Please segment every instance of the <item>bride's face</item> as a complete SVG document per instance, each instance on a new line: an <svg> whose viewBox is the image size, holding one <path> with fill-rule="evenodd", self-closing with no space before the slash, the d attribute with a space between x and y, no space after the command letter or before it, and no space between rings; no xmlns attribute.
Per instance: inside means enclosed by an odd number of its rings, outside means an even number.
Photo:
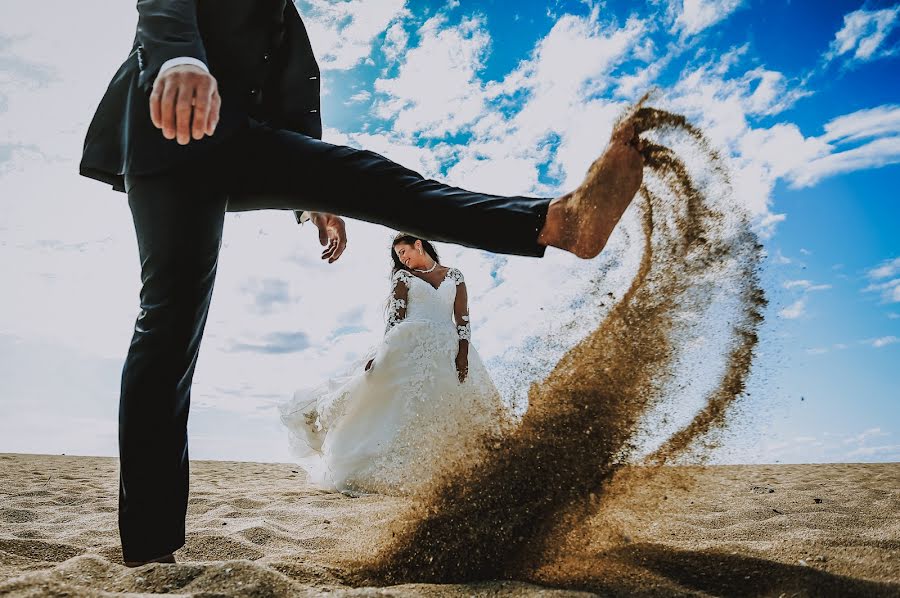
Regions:
<svg viewBox="0 0 900 598"><path fill-rule="evenodd" d="M399 259L407 268L414 269L425 269L431 265L431 259L423 249L420 242L416 241L414 245L403 243L399 243L394 246L394 250Z"/></svg>

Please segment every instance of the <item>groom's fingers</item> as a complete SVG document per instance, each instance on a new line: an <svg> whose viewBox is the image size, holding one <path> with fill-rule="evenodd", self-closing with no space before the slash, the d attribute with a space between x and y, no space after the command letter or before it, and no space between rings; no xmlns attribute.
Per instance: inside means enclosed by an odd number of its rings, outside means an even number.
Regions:
<svg viewBox="0 0 900 598"><path fill-rule="evenodd" d="M337 260L345 250L347 243L345 224L341 218L333 216L328 216L329 220L328 225L323 227L324 231L329 243L322 255L322 259L326 259L331 263ZM320 229L320 241L323 234L323 230Z"/></svg>
<svg viewBox="0 0 900 598"><path fill-rule="evenodd" d="M332 263L338 259L344 251L347 245L346 238L332 237L327 248L324 252L323 250L322 259L327 259L329 263Z"/></svg>
<svg viewBox="0 0 900 598"><path fill-rule="evenodd" d="M175 139L181 146L189 143L192 139L199 140L205 135L211 135L214 131L219 118L219 108L221 103L215 78L206 70L194 65L179 65L168 68L157 76L149 99L150 117L153 125L162 130L163 136L167 139Z"/></svg>
<svg viewBox="0 0 900 598"><path fill-rule="evenodd" d="M342 219L337 219L334 230L334 239L336 242L336 247L331 262L336 261L342 254L346 248L347 244L347 238L344 223Z"/></svg>
<svg viewBox="0 0 900 598"><path fill-rule="evenodd" d="M161 105L161 116L162 130L163 134L166 139L174 139L176 135L175 106L178 89L176 85L172 84L166 84L162 86Z"/></svg>
<svg viewBox="0 0 900 598"><path fill-rule="evenodd" d="M216 126L218 125L221 103L221 98L217 90L215 91L211 100L210 109L206 125L206 135L211 136L215 133Z"/></svg>
<svg viewBox="0 0 900 598"><path fill-rule="evenodd" d="M345 238L338 242L333 256L330 261L333 262L337 260L342 254L346 248L347 243Z"/></svg>
<svg viewBox="0 0 900 598"><path fill-rule="evenodd" d="M321 256L323 260L325 259L329 259L332 255L336 248L337 244L336 240L332 240L328 242L326 249L322 252Z"/></svg>
<svg viewBox="0 0 900 598"><path fill-rule="evenodd" d="M162 97L165 86L164 82L157 81L153 88L149 99L151 120L154 126L159 129L162 129L163 125L162 116Z"/></svg>
<svg viewBox="0 0 900 598"><path fill-rule="evenodd" d="M346 240L342 240L337 238L332 238L328 246L322 255L322 259L327 259L329 263L332 263L338 259L344 251L346 247Z"/></svg>
<svg viewBox="0 0 900 598"><path fill-rule="evenodd" d="M212 100L214 92L213 86L209 83L203 83L194 90L194 100L193 113L191 123L191 137L195 140L199 140L203 138L207 131L209 117L212 106Z"/></svg>
<svg viewBox="0 0 900 598"><path fill-rule="evenodd" d="M195 88L187 83L180 83L178 90L178 94L175 107L176 140L180 145L184 145L188 144L191 138L191 120L193 109Z"/></svg>

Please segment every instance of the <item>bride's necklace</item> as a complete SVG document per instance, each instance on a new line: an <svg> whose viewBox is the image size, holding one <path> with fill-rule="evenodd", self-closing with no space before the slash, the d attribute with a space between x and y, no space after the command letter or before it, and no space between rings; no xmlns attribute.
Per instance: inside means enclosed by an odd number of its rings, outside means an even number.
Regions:
<svg viewBox="0 0 900 598"><path fill-rule="evenodd" d="M438 264L435 260L432 266L432 267L426 270L424 270L413 268L416 272L425 273L429 273L435 270L438 265Z"/></svg>

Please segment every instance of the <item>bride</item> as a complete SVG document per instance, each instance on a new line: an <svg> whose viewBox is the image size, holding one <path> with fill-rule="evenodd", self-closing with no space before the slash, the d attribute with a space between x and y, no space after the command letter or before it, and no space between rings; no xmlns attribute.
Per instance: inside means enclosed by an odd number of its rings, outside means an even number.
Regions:
<svg viewBox="0 0 900 598"><path fill-rule="evenodd" d="M288 429L291 449L313 484L353 495L366 493L411 494L423 488L442 471L469 462L486 439L507 429L513 421L471 341L466 285L461 271L441 265L436 250L430 242L402 232L393 239L391 254L393 262L392 291L387 303L386 328L382 342L343 375L313 387L296 391L292 400L281 406L281 420Z"/></svg>

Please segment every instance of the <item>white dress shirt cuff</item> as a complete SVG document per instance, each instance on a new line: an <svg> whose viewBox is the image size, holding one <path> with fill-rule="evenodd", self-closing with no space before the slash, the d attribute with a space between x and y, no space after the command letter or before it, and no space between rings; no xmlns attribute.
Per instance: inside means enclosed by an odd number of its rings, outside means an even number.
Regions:
<svg viewBox="0 0 900 598"><path fill-rule="evenodd" d="M164 62L160 68L157 76L161 74L165 71L176 66L187 65L192 65L201 68L208 73L210 68L202 61L192 57L185 56L183 57L175 57Z"/></svg>

